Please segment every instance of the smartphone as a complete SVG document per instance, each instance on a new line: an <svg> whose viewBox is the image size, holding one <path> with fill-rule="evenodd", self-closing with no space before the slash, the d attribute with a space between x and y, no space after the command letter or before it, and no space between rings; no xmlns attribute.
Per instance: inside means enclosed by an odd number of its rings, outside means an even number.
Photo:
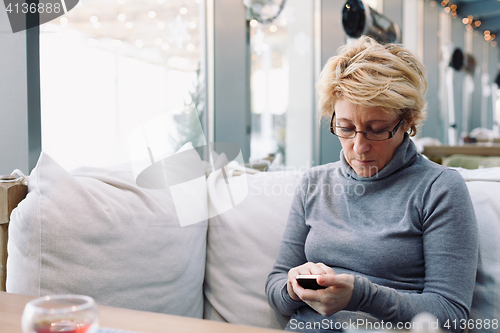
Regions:
<svg viewBox="0 0 500 333"><path fill-rule="evenodd" d="M322 286L318 284L316 279L320 276L318 275L300 275L300 274L296 276L296 279L299 285L306 289L310 289L315 290L328 288L326 286Z"/></svg>

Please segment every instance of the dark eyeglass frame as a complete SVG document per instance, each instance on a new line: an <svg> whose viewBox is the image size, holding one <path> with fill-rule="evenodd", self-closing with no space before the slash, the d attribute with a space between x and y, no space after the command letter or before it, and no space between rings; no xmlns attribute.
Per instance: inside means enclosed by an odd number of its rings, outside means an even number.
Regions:
<svg viewBox="0 0 500 333"><path fill-rule="evenodd" d="M403 122L403 119L401 119L392 131L386 130L382 130L389 133L389 137L385 139L379 140L369 139L367 136L367 131L357 131L353 130L355 134L352 138L348 138L337 135L334 130L334 127L342 127L340 126L333 126L333 123L335 115L335 110L332 115L331 121L330 124L330 130L332 134L340 138L347 139L354 139L358 133L363 133L364 137L368 140L373 141L383 141L391 139L397 132Z"/></svg>

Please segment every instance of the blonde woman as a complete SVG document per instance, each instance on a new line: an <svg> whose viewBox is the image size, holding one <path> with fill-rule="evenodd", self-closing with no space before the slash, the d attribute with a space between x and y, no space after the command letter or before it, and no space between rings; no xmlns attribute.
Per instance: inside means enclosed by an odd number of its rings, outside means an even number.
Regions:
<svg viewBox="0 0 500 333"><path fill-rule="evenodd" d="M344 46L324 67L317 87L323 116L329 120L332 134L339 138L342 148L339 162L313 168L305 174L294 198L277 260L267 282L266 289L270 305L283 314L291 317L286 329L311 332L334 331L357 328L410 328L412 318L423 311L436 316L438 325L454 332L460 331L459 323L468 318L472 299L478 256L477 224L468 190L462 177L455 171L433 163L418 153L410 137L425 118L424 94L427 87L423 65L409 50L395 44L381 45L367 37L362 37L356 46ZM299 275L317 274L316 282L324 288L316 290L302 287L295 278Z"/></svg>

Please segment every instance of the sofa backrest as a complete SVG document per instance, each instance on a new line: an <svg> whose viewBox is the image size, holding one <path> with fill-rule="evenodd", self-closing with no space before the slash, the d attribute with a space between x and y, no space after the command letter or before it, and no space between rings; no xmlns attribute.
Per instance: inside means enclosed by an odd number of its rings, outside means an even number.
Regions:
<svg viewBox="0 0 500 333"><path fill-rule="evenodd" d="M293 196L301 174L297 172L265 172L253 175L247 175L248 185L248 194L240 204L220 215L210 218L208 232L206 273L204 290L206 299L205 310L205 319L224 320L231 323L276 328L281 328L289 319L274 312L268 304L264 290L267 277L274 264L286 223ZM225 191L224 186L218 189L208 187L210 196L219 196L219 191ZM225 179L219 178L217 184L223 184Z"/></svg>

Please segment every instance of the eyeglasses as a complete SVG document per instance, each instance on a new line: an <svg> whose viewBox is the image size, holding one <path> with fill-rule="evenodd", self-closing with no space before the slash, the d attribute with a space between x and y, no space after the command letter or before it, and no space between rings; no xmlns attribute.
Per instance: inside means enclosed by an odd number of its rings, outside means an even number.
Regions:
<svg viewBox="0 0 500 333"><path fill-rule="evenodd" d="M358 131L348 128L340 126L333 126L334 122L335 112L333 112L330 125L330 130L332 134L341 138L348 139L354 139L357 133L363 133L364 137L368 140L377 141L382 141L387 140L393 137L396 133L403 122L403 119L401 119L392 131L386 130L378 130Z"/></svg>

